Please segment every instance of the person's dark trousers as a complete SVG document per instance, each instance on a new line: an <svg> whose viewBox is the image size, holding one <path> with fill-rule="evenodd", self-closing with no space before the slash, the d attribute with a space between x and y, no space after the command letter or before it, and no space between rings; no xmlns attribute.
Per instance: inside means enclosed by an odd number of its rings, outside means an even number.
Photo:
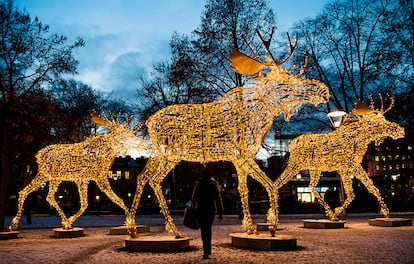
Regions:
<svg viewBox="0 0 414 264"><path fill-rule="evenodd" d="M203 248L204 252L203 256L207 257L211 254L211 250L212 230L212 226L214 218L214 214L213 216L201 216L199 219L199 223L201 232L201 236L203 244Z"/></svg>

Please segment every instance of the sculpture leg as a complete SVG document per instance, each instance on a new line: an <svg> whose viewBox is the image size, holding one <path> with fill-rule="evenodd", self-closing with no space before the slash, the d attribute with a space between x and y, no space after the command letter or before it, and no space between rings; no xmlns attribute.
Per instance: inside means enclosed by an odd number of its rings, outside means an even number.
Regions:
<svg viewBox="0 0 414 264"><path fill-rule="evenodd" d="M173 233L176 238L180 238L185 237L178 229L175 224L172 217L169 212L166 200L162 192L161 185L164 179L172 169L176 166L177 162L164 161L163 164L160 164L160 168L157 173L150 179L149 183L155 194L159 203L160 209L164 216L165 220L165 230L169 233Z"/></svg>
<svg viewBox="0 0 414 264"><path fill-rule="evenodd" d="M275 211L276 224L279 220L278 215L279 217L278 210L278 193L280 188L281 188L287 183L295 176L301 171L301 169L293 160L289 160L289 162L286 167L282 174L276 179L275 180L273 184L273 188L274 198L276 202Z"/></svg>
<svg viewBox="0 0 414 264"><path fill-rule="evenodd" d="M336 208L335 207L334 213L337 218L349 205L354 199L355 196L353 191L352 180L351 175L355 175L355 171L338 171L339 176L343 187L345 192L346 198L342 205Z"/></svg>
<svg viewBox="0 0 414 264"><path fill-rule="evenodd" d="M319 192L317 192L316 188L320 180L320 172L315 170L310 170L310 182L309 186L310 186L312 191L312 195L317 199L318 203L322 205L325 211L325 215L329 218L330 221L337 221L338 219L331 207L326 203L322 197Z"/></svg>
<svg viewBox="0 0 414 264"><path fill-rule="evenodd" d="M269 177L263 172L254 160L249 160L250 169L250 173L251 177L260 183L266 190L268 194L270 207L267 214L267 221L270 225L269 226L269 230L273 238L277 229L278 221L278 190L273 187L273 183Z"/></svg>
<svg viewBox="0 0 414 264"><path fill-rule="evenodd" d="M18 208L17 212L15 216L12 220L10 225L8 228L9 231L12 231L17 230L20 221L24 206L24 203L28 195L42 186L46 182L39 175L35 175L37 176L23 189L19 192L18 204Z"/></svg>
<svg viewBox="0 0 414 264"><path fill-rule="evenodd" d="M289 161L286 167L280 176L274 181L273 186L278 190L284 186L287 183L295 176L300 173L300 171L303 169L297 165L301 163L299 162L294 162L294 160L293 159L289 159Z"/></svg>
<svg viewBox="0 0 414 264"><path fill-rule="evenodd" d="M54 181L50 181L49 184L49 191L47 196L46 199L49 203L50 205L56 209L60 216L62 220L61 221L63 230L64 229L69 229L72 227L69 223L68 219L63 211L55 199L55 193L57 192L60 182Z"/></svg>
<svg viewBox="0 0 414 264"><path fill-rule="evenodd" d="M246 231L248 234L252 234L256 233L256 229L253 224L252 218L250 212L248 197L247 176L247 171L243 168L242 168L240 164L234 163L235 165L238 177L238 190L240 195L242 206L243 215L242 226Z"/></svg>
<svg viewBox="0 0 414 264"><path fill-rule="evenodd" d="M159 162L157 158L150 157L145 166L143 170L137 177L137 184L135 194L130 208L126 217L125 223L132 238L138 237L138 229L136 223L135 217L145 185L147 184L149 180L158 168Z"/></svg>
<svg viewBox="0 0 414 264"><path fill-rule="evenodd" d="M106 194L109 199L116 204L122 209L123 209L125 214L129 213L128 212L128 208L125 205L123 200L113 191L110 185L108 178L104 177L106 178L102 178L96 181L96 183L98 187L102 192Z"/></svg>
<svg viewBox="0 0 414 264"><path fill-rule="evenodd" d="M129 211L126 217L125 224L128 230L128 231L132 238L137 238L138 236L138 230L137 225L135 219L137 210L144 188L148 181L148 178L144 177L141 177L142 173L137 177L137 186L133 202Z"/></svg>
<svg viewBox="0 0 414 264"><path fill-rule="evenodd" d="M362 168L358 168L358 169L355 174L355 177L361 181L370 193L374 195L377 199L378 202L380 206L380 211L382 215L386 218L389 218L390 216L389 210L384 200L381 196L379 189L375 186L373 182L369 177L369 176Z"/></svg>
<svg viewBox="0 0 414 264"><path fill-rule="evenodd" d="M88 206L88 192L87 194L88 188L88 180L87 182L83 182L77 181L76 184L77 186L80 199L80 209L73 215L68 219L68 225L71 226L72 226L75 221L82 215L87 208Z"/></svg>

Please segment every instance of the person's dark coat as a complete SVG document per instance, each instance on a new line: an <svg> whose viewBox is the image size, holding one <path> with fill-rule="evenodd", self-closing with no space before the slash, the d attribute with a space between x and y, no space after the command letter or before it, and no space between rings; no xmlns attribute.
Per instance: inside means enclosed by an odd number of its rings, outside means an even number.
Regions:
<svg viewBox="0 0 414 264"><path fill-rule="evenodd" d="M193 200L195 204L196 212L199 219L207 217L208 218L213 218L216 213L220 216L222 215L223 209L221 198L218 188L217 184L214 180L210 179L206 179L202 178L195 187L194 192Z"/></svg>
<svg viewBox="0 0 414 264"><path fill-rule="evenodd" d="M203 173L202 177L194 189L193 196L193 201L195 205L196 214L198 218L203 246L204 253L202 258L208 258L211 253L212 225L216 212L219 216L220 222L222 218L223 209L221 197L217 183L212 179L210 174L207 168Z"/></svg>

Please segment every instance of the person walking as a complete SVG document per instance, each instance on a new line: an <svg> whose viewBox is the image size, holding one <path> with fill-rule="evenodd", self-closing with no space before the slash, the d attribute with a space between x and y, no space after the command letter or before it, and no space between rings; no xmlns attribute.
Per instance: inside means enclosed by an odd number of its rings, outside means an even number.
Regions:
<svg viewBox="0 0 414 264"><path fill-rule="evenodd" d="M332 210L336 210L334 209L340 204L339 193L337 189L336 191L333 185L330 185L328 190L325 192L324 197L324 201L329 205Z"/></svg>
<svg viewBox="0 0 414 264"><path fill-rule="evenodd" d="M209 170L206 167L203 171L201 178L194 188L193 195L193 201L195 205L196 214L198 218L203 246L203 259L209 259L211 254L212 225L216 213L218 214L218 218L221 223L222 218L223 208L221 196L217 183L212 177Z"/></svg>

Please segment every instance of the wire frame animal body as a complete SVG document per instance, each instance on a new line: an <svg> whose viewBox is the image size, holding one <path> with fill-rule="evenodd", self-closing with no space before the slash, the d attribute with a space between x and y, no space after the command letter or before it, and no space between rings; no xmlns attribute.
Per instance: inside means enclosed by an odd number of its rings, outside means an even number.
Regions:
<svg viewBox="0 0 414 264"><path fill-rule="evenodd" d="M314 134L302 135L292 140L289 146L290 150L290 156L286 167L280 177L275 180L275 189L277 190L285 184L293 177L304 170L309 170L310 176L310 186L313 194L324 208L327 217L331 220L338 220L338 217L353 200L355 196L352 187L352 177L358 179L367 189L372 194L376 197L380 206L380 210L384 217L389 217L389 211L378 189L373 183L368 174L363 168L361 164L369 145L373 142L377 145L381 144L383 140L389 137L396 139L403 138L405 134L403 127L395 123L388 121L384 118L384 108L377 110L362 103L358 103L352 115L348 115L343 125L334 131L326 134ZM328 172L331 171L337 171L343 184L346 198L342 205L332 209L330 207L316 190L320 177L321 172ZM389 109L393 106L393 100Z"/></svg>
<svg viewBox="0 0 414 264"><path fill-rule="evenodd" d="M168 210L166 201L161 188L161 184L170 171L181 161L185 161L205 163L219 161L229 161L233 163L237 171L238 179L238 188L241 198L244 216L242 224L248 233L255 232L250 213L248 198L247 177L250 176L264 186L269 196L270 206L268 217L269 221L275 224L274 212L277 205L273 192L273 182L259 167L253 158L257 153L265 136L271 128L275 116L285 113L285 119L289 120L292 113L303 104L309 103L315 106L328 101L329 97L328 88L322 83L316 80L301 78L282 68L280 63L273 61L266 64L253 59L233 49L231 55L234 69L240 73L254 73L269 65L270 71L267 75L259 74L253 87L237 87L229 91L220 99L209 103L172 105L161 109L150 117L147 122L148 131L152 144L152 150L151 155L144 169L137 177L137 190L126 222L132 237L138 236L135 226L135 215L144 187L148 182L154 191L166 221L165 225L166 231L174 234L178 237L184 236L177 228Z"/></svg>
<svg viewBox="0 0 414 264"><path fill-rule="evenodd" d="M38 166L38 173L30 183L23 189L19 193L17 214L12 220L9 230L17 230L23 209L24 203L28 195L42 186L48 183L50 187L46 198L50 205L56 209L62 219L61 224L64 229L70 229L75 220L85 211L88 206L88 199L87 195L88 185L90 181L94 181L101 190L115 203L127 213L128 209L125 205L121 198L116 195L111 188L107 175L108 170L110 169L117 155L126 155L128 151L134 149L144 151L148 150L148 144L146 141L115 121L111 122L101 119L97 115L93 115L91 120L95 123L107 127L111 132L107 134L92 135L85 140L81 142L73 144L58 144L50 145L42 149L36 154L36 158ZM73 215L68 218L54 197L60 184L65 181L74 182L78 189L80 200L80 209Z"/></svg>

